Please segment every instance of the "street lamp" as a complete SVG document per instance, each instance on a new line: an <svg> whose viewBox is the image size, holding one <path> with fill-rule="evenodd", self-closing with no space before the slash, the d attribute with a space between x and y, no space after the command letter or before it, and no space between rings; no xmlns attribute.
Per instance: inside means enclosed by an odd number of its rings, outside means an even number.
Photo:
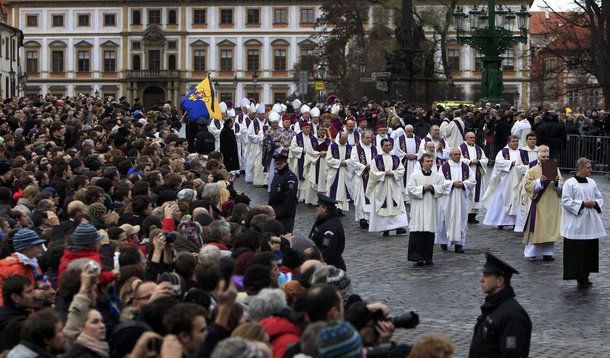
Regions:
<svg viewBox="0 0 610 358"><path fill-rule="evenodd" d="M238 83L238 80L236 75L235 74L233 81L233 86L236 87L237 87Z"/></svg>
<svg viewBox="0 0 610 358"><path fill-rule="evenodd" d="M325 63L320 63L318 67L318 72L319 80L323 82L324 82L326 66ZM318 93L320 103L321 102L323 101L324 90L320 90Z"/></svg>
<svg viewBox="0 0 610 358"><path fill-rule="evenodd" d="M360 94L359 98L360 97L359 101L362 99L363 95L363 84L362 80L366 71L366 62L364 58L362 58L360 64Z"/></svg>
<svg viewBox="0 0 610 358"><path fill-rule="evenodd" d="M468 45L480 51L483 55L482 59L483 65L481 80L481 86L482 102L506 103L502 95L504 90L501 67L503 52L519 43L526 43L529 26L529 19L531 15L523 5L515 14L510 8L495 4L497 0L487 0L487 7L479 9L476 5L466 14L461 6L456 7L453 15L455 28L457 35L457 41L462 44ZM513 34L515 19L517 20L518 35ZM470 21L466 22L467 17Z"/></svg>

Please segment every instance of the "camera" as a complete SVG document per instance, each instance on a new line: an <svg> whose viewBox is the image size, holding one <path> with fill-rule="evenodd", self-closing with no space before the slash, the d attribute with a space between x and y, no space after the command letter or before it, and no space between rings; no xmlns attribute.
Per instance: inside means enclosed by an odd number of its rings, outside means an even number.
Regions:
<svg viewBox="0 0 610 358"><path fill-rule="evenodd" d="M87 267L99 274L101 272L101 268L99 264L97 262L93 261L89 261L87 264Z"/></svg>
<svg viewBox="0 0 610 358"><path fill-rule="evenodd" d="M168 244L172 243L172 244L176 241L177 237L176 238L176 233L172 232L169 233L165 232L164 231L164 235L166 239L166 243Z"/></svg>
<svg viewBox="0 0 610 358"><path fill-rule="evenodd" d="M375 322L382 321L388 321L392 322L395 328L412 329L416 327L419 323L419 315L412 311L405 313L399 315L394 317L383 317L383 311L379 310L371 313Z"/></svg>

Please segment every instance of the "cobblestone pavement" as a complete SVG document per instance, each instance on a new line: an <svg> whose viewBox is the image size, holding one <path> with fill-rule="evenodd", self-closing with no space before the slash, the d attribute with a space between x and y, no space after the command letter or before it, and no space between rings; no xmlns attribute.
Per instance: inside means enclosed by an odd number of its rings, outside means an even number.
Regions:
<svg viewBox="0 0 610 358"><path fill-rule="evenodd" d="M388 304L394 314L412 310L420 314L420 325L414 330L397 330L394 337L401 342L413 342L420 335L430 332L440 333L451 339L455 348L454 357L467 357L473 328L485 297L478 284L486 250L496 254L519 270L521 274L513 277L513 284L519 301L529 313L533 323L530 357L597 357L610 356L603 342L610 338L609 298L610 289L608 247L600 244L600 273L590 276L595 286L585 291L577 290L575 281L562 281L562 243L556 244L556 262L526 261L523 257L522 236L509 230L500 230L480 224L470 225L465 254L443 252L436 246L434 256L435 266L416 269L406 258L408 235L384 237L361 230L354 220L353 206L342 220L346 235L346 248L344 256L354 290L366 300L378 300ZM295 235L308 235L315 217L315 209L299 204L295 224ZM236 183L237 190L244 190L252 199L253 207L267 202L267 190L243 183L243 176ZM606 199L610 199L610 179L600 176L593 176ZM606 230L610 232L610 203L607 202L603 214ZM484 211L477 218L482 221ZM564 174L567 179L572 175Z"/></svg>

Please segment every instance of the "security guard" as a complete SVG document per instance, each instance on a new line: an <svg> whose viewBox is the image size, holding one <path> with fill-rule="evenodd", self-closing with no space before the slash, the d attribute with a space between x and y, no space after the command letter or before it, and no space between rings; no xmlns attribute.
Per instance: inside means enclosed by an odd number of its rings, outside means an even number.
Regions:
<svg viewBox="0 0 610 358"><path fill-rule="evenodd" d="M292 232L294 225L294 218L296 214L296 208L298 201L298 179L294 173L288 168L287 160L287 156L282 153L274 155L276 173L273 178L270 189L270 194L268 203L275 211L276 215L276 219L282 223L284 229L284 233L288 233Z"/></svg>
<svg viewBox="0 0 610 358"><path fill-rule="evenodd" d="M318 193L318 205L316 210L317 216L309 237L316 245L320 250L324 260L327 264L332 265L345 271L346 266L342 256L345 246L345 238L344 231L336 205L336 201L322 194Z"/></svg>
<svg viewBox="0 0 610 358"><path fill-rule="evenodd" d="M526 311L515 299L515 294L510 282L512 274L520 274L513 267L488 252L480 281L482 290L487 295L485 302L481 307L482 315L478 317L469 353L470 358L493 357L528 357L531 337L532 323Z"/></svg>

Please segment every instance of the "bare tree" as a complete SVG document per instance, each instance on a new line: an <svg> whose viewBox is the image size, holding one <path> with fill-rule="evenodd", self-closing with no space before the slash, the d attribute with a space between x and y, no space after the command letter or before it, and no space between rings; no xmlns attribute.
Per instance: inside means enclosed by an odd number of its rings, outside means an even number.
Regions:
<svg viewBox="0 0 610 358"><path fill-rule="evenodd" d="M554 46L548 47L562 63L572 69L581 68L584 72L589 73L595 77L602 91L606 107L610 102L610 0L574 0L575 10L571 12L559 12L552 9L552 2L545 0L545 3L559 19L549 33L560 41L554 41Z"/></svg>

